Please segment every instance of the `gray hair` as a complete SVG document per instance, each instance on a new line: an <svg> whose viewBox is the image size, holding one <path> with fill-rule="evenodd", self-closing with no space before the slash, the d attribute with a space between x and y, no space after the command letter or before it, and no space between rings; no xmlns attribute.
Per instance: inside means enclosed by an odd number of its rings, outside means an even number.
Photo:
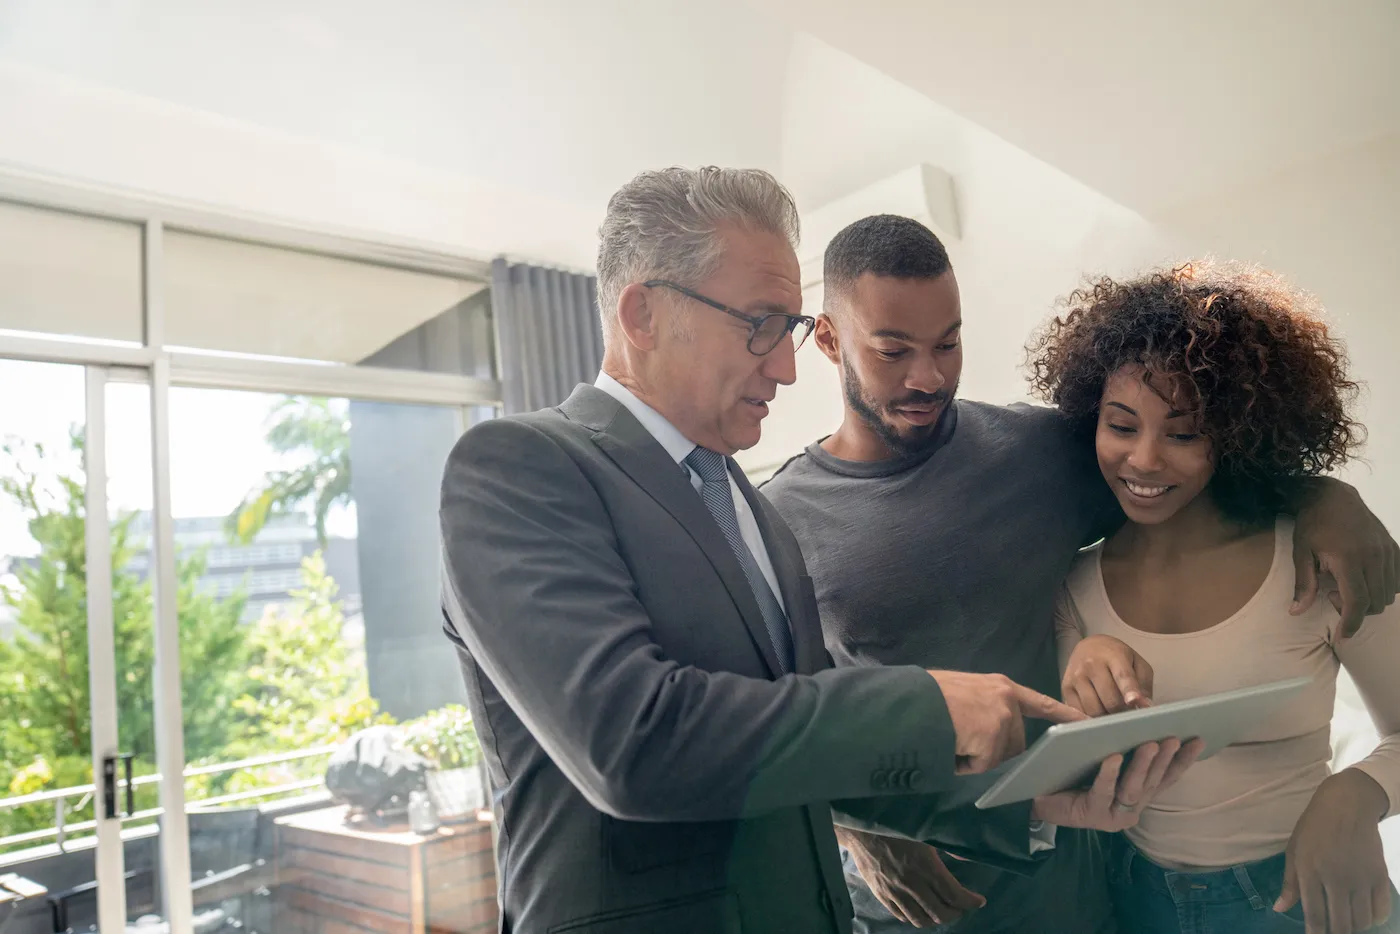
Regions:
<svg viewBox="0 0 1400 934"><path fill-rule="evenodd" d="M663 277L690 286L712 275L722 259L717 230L724 222L784 237L795 250L799 236L799 216L791 194L769 173L758 170L709 167L691 169L677 167L641 173L613 194L599 232L600 241L597 259L598 295L605 340L610 336L616 324L617 306L622 291L630 284Z"/></svg>

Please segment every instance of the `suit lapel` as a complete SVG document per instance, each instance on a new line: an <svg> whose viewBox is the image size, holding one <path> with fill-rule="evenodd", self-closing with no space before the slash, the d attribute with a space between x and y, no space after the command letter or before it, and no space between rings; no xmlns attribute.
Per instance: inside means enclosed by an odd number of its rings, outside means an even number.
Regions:
<svg viewBox="0 0 1400 934"><path fill-rule="evenodd" d="M791 536L781 536L778 531L780 520L765 498L760 495L741 471L736 469L731 472L753 513L774 568L788 618L794 644L795 670L799 673L812 673L825 667L825 650L821 635L820 620L807 618L808 605L814 605L814 598L806 592L804 584L808 580L800 551Z"/></svg>
<svg viewBox="0 0 1400 934"><path fill-rule="evenodd" d="M758 605L744 572L716 522L691 484L684 470L626 408L606 393L591 386L580 386L560 408L566 415L594 429L594 443L625 473L644 490L685 529L708 559L731 596L771 677L776 677L780 669Z"/></svg>

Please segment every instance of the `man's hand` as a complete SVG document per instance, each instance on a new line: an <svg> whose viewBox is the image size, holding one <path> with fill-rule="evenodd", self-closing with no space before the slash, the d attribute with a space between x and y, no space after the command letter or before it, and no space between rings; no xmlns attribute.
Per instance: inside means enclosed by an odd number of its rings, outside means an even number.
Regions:
<svg viewBox="0 0 1400 934"><path fill-rule="evenodd" d="M838 840L850 853L860 874L877 898L898 921L920 928L952 923L967 912L983 906L986 902L982 896L963 887L944 864L935 848L916 841L861 832L837 826Z"/></svg>
<svg viewBox="0 0 1400 934"><path fill-rule="evenodd" d="M1301 897L1307 934L1352 934L1386 922L1391 910L1391 891L1378 825L1391 807L1385 791L1368 776L1356 769L1344 769L1322 782L1299 821L1287 846L1284 885L1274 911L1288 911Z"/></svg>
<svg viewBox="0 0 1400 934"><path fill-rule="evenodd" d="M961 774L982 773L1025 750L1024 715L1060 723L1086 719L1085 715L1047 696L1020 685L1001 675L938 671L928 671L940 686L955 731L957 772Z"/></svg>
<svg viewBox="0 0 1400 934"><path fill-rule="evenodd" d="M1158 793L1172 786L1196 760L1204 748L1203 740L1195 739L1183 746L1178 739L1169 739L1159 743L1146 743L1136 749L1126 771L1122 771L1123 757L1117 754L1104 761L1092 787L1086 791L1072 791L1035 798L1031 817L1061 826L1116 832L1135 826L1142 811Z"/></svg>
<svg viewBox="0 0 1400 934"><path fill-rule="evenodd" d="M1118 639L1103 634L1084 638L1074 649L1067 663L1062 682L1062 695L1068 705L1092 717L1150 706L1153 687L1153 669L1136 651Z"/></svg>
<svg viewBox="0 0 1400 934"><path fill-rule="evenodd" d="M1393 603L1400 588L1400 547L1352 486L1329 478L1317 478L1296 520L1294 550L1295 572L1295 599L1292 611L1295 615L1306 611L1318 597L1320 574L1331 574L1340 593L1329 595L1342 616L1341 631L1346 638L1357 633L1366 615L1376 615Z"/></svg>

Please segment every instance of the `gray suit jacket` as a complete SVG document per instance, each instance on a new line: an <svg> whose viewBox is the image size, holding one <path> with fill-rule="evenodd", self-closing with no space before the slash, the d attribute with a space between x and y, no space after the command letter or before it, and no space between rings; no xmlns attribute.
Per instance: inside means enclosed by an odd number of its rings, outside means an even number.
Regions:
<svg viewBox="0 0 1400 934"><path fill-rule="evenodd" d="M463 435L449 459L442 490L445 629L457 648L495 793L503 931L589 934L849 931L851 911L832 827L832 802L846 823L936 842L956 853L1013 867L1030 865L1026 808L975 813L969 802L985 783L954 780L954 735L940 691L917 667L832 668L824 648L812 585L794 537L772 507L736 472L769 549L793 630L798 676L781 677L760 612L740 565L684 472L626 409L601 390L582 385L560 408L484 422Z"/></svg>

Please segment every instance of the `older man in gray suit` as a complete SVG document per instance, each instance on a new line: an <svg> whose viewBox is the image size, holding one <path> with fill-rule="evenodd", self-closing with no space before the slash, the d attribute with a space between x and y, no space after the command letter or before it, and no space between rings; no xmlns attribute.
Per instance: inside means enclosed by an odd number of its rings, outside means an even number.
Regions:
<svg viewBox="0 0 1400 934"><path fill-rule="evenodd" d="M1002 677L897 667L833 669L824 647L811 581L792 533L729 458L755 443L777 386L795 381L795 349L813 326L801 313L796 210L786 191L764 172L725 169L671 170L641 174L612 197L601 233L597 273L606 347L602 374L555 409L487 422L466 433L450 457L442 489L446 629L459 654L496 794L503 931L589 934L850 931L851 911L831 821L932 842L955 854L1029 872L1039 852L1053 847L1054 824L1119 829L1195 756L1175 741L1139 750L1128 767L1106 762L1094 789L983 813L969 806L992 767L1024 748L1023 714L1062 721L1076 713Z"/></svg>

